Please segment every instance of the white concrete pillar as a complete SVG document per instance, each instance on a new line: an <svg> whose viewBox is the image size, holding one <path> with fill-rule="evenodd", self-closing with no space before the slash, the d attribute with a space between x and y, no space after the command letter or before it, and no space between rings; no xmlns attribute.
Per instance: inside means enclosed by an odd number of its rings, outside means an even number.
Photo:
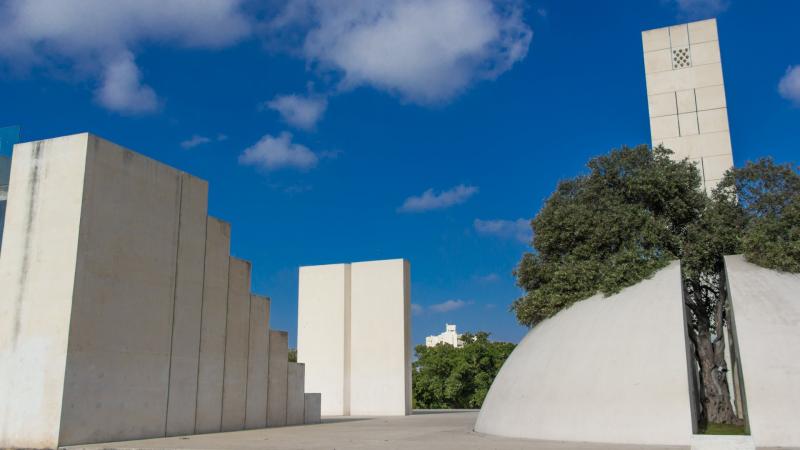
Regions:
<svg viewBox="0 0 800 450"><path fill-rule="evenodd" d="M352 263L351 268L351 295L350 406L352 415L406 415L411 413L411 348L410 325L410 265L405 259Z"/></svg>
<svg viewBox="0 0 800 450"><path fill-rule="evenodd" d="M304 423L304 393L305 365L301 363L289 362L288 365L287 388L287 425L299 425Z"/></svg>
<svg viewBox="0 0 800 450"><path fill-rule="evenodd" d="M268 381L268 357L269 335L268 325L269 321L270 299L259 295L251 295L248 366L245 429L251 429L262 428L266 427L267 413Z"/></svg>
<svg viewBox="0 0 800 450"><path fill-rule="evenodd" d="M250 301L250 285L251 263L231 256L229 272L228 305L226 335L225 364L223 387L222 422L222 431L244 430L247 389L248 355L249 351Z"/></svg>
<svg viewBox="0 0 800 450"><path fill-rule="evenodd" d="M268 427L282 426L286 426L286 416L288 369L288 333L285 331L277 331L271 330L269 338L269 358L268 391L267 425Z"/></svg>
<svg viewBox="0 0 800 450"><path fill-rule="evenodd" d="M321 393L304 393L304 424L316 424L321 423Z"/></svg>
<svg viewBox="0 0 800 450"><path fill-rule="evenodd" d="M299 271L298 312L298 360L306 364L305 381L307 390L322 393L322 414L327 415L350 415L350 264L333 264L301 267Z"/></svg>
<svg viewBox="0 0 800 450"><path fill-rule="evenodd" d="M171 353L169 391L166 432L167 436L194 434L196 409L201 326L207 214L208 182L187 174L181 174L180 225L178 239L178 259L176 277Z"/></svg>
<svg viewBox="0 0 800 450"><path fill-rule="evenodd" d="M212 433L221 431L221 420L226 328L228 293L229 256L231 231L230 224L209 216L207 223L207 229L205 263L205 272L203 284L203 303L198 376L197 406L195 424L195 433Z"/></svg>

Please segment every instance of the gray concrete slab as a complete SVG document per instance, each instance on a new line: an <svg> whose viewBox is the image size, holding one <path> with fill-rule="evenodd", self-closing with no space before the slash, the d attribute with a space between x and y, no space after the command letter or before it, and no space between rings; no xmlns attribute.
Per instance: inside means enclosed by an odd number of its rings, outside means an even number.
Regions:
<svg viewBox="0 0 800 450"><path fill-rule="evenodd" d="M187 174L181 174L181 191L177 262L171 352L169 391L167 411L166 436L193 435L195 427L198 370L200 346L201 323L205 258L207 214L208 182Z"/></svg>
<svg viewBox="0 0 800 450"><path fill-rule="evenodd" d="M212 433L221 431L221 419L227 307L230 237L230 224L209 216L207 223L205 266L205 273L203 285L203 302L198 379L197 406L195 424L195 433Z"/></svg>
<svg viewBox="0 0 800 450"><path fill-rule="evenodd" d="M304 412L305 402L304 393L305 365L301 363L289 362L288 366L287 383L287 418L286 425L299 425L304 423Z"/></svg>
<svg viewBox="0 0 800 450"><path fill-rule="evenodd" d="M269 359L268 392L267 424L269 427L284 426L286 422L287 385L288 367L288 333L285 331L277 331L271 330L269 340Z"/></svg>
<svg viewBox="0 0 800 450"><path fill-rule="evenodd" d="M246 405L245 428L250 429L262 428L266 427L267 416L268 358L269 332L268 328L270 299L266 297L251 294L250 326Z"/></svg>
<svg viewBox="0 0 800 450"><path fill-rule="evenodd" d="M668 450L689 449L685 446L653 446L577 443L527 440L489 436L472 431L478 412L450 410L442 412L417 411L412 416L403 416L372 418L358 417L326 418L322 424L202 435L182 438L167 438L73 447L68 449L116 450L129 449L179 449L194 450L217 449L244 450L248 449L315 450L377 449L464 450L490 449L573 450Z"/></svg>
<svg viewBox="0 0 800 450"><path fill-rule="evenodd" d="M231 257L229 272L228 307L226 334L225 365L223 387L222 431L232 431L244 429L247 391L247 372L249 347L250 309L250 288L251 264L247 261Z"/></svg>
<svg viewBox="0 0 800 450"><path fill-rule="evenodd" d="M321 393L304 393L304 424L317 424L321 422Z"/></svg>

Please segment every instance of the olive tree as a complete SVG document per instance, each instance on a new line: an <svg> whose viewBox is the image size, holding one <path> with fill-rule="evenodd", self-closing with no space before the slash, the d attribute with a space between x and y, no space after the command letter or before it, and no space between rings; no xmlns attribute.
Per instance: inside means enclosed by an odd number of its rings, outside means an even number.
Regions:
<svg viewBox="0 0 800 450"><path fill-rule="evenodd" d="M588 161L588 173L561 182L531 223L534 232L533 251L524 254L515 271L518 285L526 292L511 305L520 323L532 327L572 304L598 293L609 295L649 277L673 260L681 259L685 299L689 314L690 335L699 369L702 421L735 424L740 422L732 406L727 383L724 350L723 327L726 322L723 255L743 253L750 262L778 270L799 271L800 262L800 175L789 165L778 165L766 159L729 171L710 197L703 193L698 169L689 160L674 160L669 149L639 146L634 148L624 147Z"/></svg>

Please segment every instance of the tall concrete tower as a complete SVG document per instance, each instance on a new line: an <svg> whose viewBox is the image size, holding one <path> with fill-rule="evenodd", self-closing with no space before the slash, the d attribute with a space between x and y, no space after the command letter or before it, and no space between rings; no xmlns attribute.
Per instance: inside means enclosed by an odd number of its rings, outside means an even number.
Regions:
<svg viewBox="0 0 800 450"><path fill-rule="evenodd" d="M644 31L642 35L652 146L662 145L672 150L676 159L688 158L697 164L701 174L704 188L708 194L721 179L726 170L733 166L733 160L716 20L710 19L701 21Z"/></svg>

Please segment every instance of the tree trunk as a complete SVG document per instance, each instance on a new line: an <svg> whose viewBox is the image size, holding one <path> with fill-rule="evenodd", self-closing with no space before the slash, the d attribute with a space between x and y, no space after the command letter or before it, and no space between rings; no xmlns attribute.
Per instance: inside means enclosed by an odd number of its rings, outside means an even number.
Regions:
<svg viewBox="0 0 800 450"><path fill-rule="evenodd" d="M727 378L728 367L725 358L725 341L723 336L724 310L725 300L724 295L720 295L713 308L713 335L712 331L712 325L707 317L696 315L696 328L693 333L696 355L700 370L699 376L701 385L699 394L702 405L704 419L710 423L718 423L742 425L744 420L738 418L732 404Z"/></svg>

